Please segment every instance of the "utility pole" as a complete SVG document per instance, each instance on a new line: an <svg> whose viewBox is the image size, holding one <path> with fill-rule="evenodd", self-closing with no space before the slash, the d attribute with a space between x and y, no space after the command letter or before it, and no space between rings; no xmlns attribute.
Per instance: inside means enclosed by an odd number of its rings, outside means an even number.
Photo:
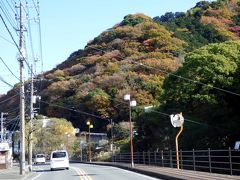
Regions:
<svg viewBox="0 0 240 180"><path fill-rule="evenodd" d="M34 92L33 83L33 69L31 65L31 84L30 99L30 122L29 122L30 124L29 137L28 158L28 162L30 170L31 172L32 170L32 139L33 133L32 135L33 131L33 119L34 115L33 102L34 104L33 99L33 90Z"/></svg>
<svg viewBox="0 0 240 180"><path fill-rule="evenodd" d="M1 142L3 142L4 138L3 139L4 133L3 123L4 117L3 116L8 114L6 113L1 112Z"/></svg>
<svg viewBox="0 0 240 180"><path fill-rule="evenodd" d="M24 54L25 54L24 47L24 33L23 35L24 29L23 20L23 16L22 9L23 11L21 0L20 3L20 30L19 28L20 33L19 34L20 38L19 43L20 55L18 60L20 65L20 174L23 175L25 174L25 101L24 103L25 98L24 87L23 70Z"/></svg>
<svg viewBox="0 0 240 180"><path fill-rule="evenodd" d="M3 142L3 113L1 111L1 142Z"/></svg>

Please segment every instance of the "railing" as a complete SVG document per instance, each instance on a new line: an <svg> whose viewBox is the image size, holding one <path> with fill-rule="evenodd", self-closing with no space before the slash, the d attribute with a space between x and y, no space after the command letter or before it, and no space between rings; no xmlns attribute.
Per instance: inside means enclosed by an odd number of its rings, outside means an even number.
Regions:
<svg viewBox="0 0 240 180"><path fill-rule="evenodd" d="M203 171L208 172L225 174L234 175L240 175L240 151L234 150L230 149L224 150L210 150L212 149L204 150L195 150L185 151L179 150L179 159L180 169L184 169L198 171ZM157 166L166 167L176 168L176 151L169 150L171 151L149 152L134 152L134 163L137 164L153 165ZM130 153L120 153L116 154L110 159L115 162L119 162L130 163L131 159Z"/></svg>

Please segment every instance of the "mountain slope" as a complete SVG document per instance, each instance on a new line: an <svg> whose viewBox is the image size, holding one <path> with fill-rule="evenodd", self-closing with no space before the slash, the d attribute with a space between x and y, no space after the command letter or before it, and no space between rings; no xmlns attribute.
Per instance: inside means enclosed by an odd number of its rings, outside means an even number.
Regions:
<svg viewBox="0 0 240 180"><path fill-rule="evenodd" d="M113 118L117 121L127 120L129 118L120 106L127 108L126 103L122 100L125 93L132 93L132 98L136 99L139 105L147 105L157 103L156 98L161 95L162 90L161 85L166 74L164 71L173 72L181 65L181 60L179 56L183 51L184 42L174 37L172 33L168 31L162 26L152 21L152 19L142 14L127 15L121 23L106 31L87 44L84 50L80 50L72 54L69 59L61 64L54 70L45 74L45 78L48 82L52 82L41 94L44 101L50 103L66 105L84 111L93 113L104 118ZM54 107L44 105L43 107L47 116L66 116L65 111L60 111ZM68 118L72 119L72 115L68 111L69 116ZM155 67L149 69L147 66ZM79 123L75 121L75 126Z"/></svg>
<svg viewBox="0 0 240 180"><path fill-rule="evenodd" d="M168 13L161 17L152 19L142 14L128 15L124 17L123 21L102 33L87 44L85 48L72 53L67 60L63 62L51 71L44 73L41 77L41 81L36 81L34 86L38 88L38 93L42 97L40 113L52 117L63 117L73 122L74 126L83 129L87 128L84 122L89 118L94 121L94 128L98 131L104 130L105 125L109 122L106 120L112 118L116 122L128 120L128 104L122 100L125 93L130 93L133 99L136 99L139 106L156 105L162 104L159 100L163 90L162 85L165 78L169 73L173 73L183 64L185 53L194 49L213 42L222 42L228 40L232 40L239 39L239 33L238 28L239 22L239 7L237 1L232 0L230 1L222 0L215 2L209 3L205 1L200 2L186 13ZM12 96L15 97L3 104L0 104L0 108L5 112L18 107L18 103L19 97L15 96L15 90L14 89L6 95L0 98L0 102ZM133 112L133 117L137 116L140 112L138 109ZM86 113L96 114L96 116L92 116ZM14 112L15 117L18 112Z"/></svg>
<svg viewBox="0 0 240 180"><path fill-rule="evenodd" d="M188 43L187 50L189 51L193 50L207 44L212 43L216 43L225 41L230 40L238 40L240 35L239 16L240 13L239 2L238 0L219 0L214 2L202 1L198 2L195 7L187 11L186 13L178 12L175 13L169 12L162 16L153 18L155 21L160 23L167 27L168 30L174 32L175 36L183 40Z"/></svg>

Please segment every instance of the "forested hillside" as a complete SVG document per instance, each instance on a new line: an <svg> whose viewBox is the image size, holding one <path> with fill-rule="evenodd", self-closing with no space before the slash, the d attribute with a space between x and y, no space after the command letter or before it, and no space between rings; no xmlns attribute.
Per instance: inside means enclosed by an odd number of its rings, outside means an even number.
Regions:
<svg viewBox="0 0 240 180"><path fill-rule="evenodd" d="M54 70L45 74L46 81L51 82L42 92L43 101L75 108L83 111L92 113L105 119L113 118L115 122L124 121L128 119L128 114L126 113L127 103L122 100L125 93L131 93L133 98L137 101L139 106L154 104L159 104L157 98L162 94L162 84L166 73L158 70L161 69L168 72L174 72L181 65L182 59L178 56L183 53L184 42L174 37L172 33L167 31L165 27L155 22L150 18L141 14L126 16L122 22L110 29L106 31L87 44L85 49L73 53L67 61L62 63ZM44 104L43 108L47 115L60 117L68 115L73 120L72 115L67 112L51 106ZM84 125L86 117L79 114L74 121L74 125ZM103 120L96 118L97 122ZM105 123L98 122L101 126Z"/></svg>
<svg viewBox="0 0 240 180"><path fill-rule="evenodd" d="M86 124L88 118L94 123L94 132L106 132L106 126L111 118L116 123L129 120L128 105L123 99L124 94L129 93L137 102L137 107L133 109L133 119L136 123L134 128L138 132L134 139L138 149L143 150L162 148L168 149L173 147L176 130L171 125L168 114L181 112L190 121L185 121L181 147L186 148L223 147L232 146L234 141L239 140L240 136L239 125L239 102L240 87L239 82L240 68L240 47L239 36L240 28L239 19L240 8L238 0L219 0L215 2L202 1L187 12L175 13L169 12L162 16L153 18L140 14L128 15L124 17L123 21L103 32L87 44L85 48L72 53L68 59L52 70L41 75L35 84L41 97L40 106L40 113L50 117L63 117L72 122L74 126L82 130L87 129ZM18 106L18 96L4 104L0 104L1 108L7 110ZM157 112L148 114L144 113L144 106L154 105ZM17 84L15 89L11 90L6 96L1 97L1 101L6 99L16 94Z"/></svg>
<svg viewBox="0 0 240 180"><path fill-rule="evenodd" d="M222 42L228 40L238 40L240 31L240 20L239 13L240 15L239 1L235 0L220 0L212 2L204 1L197 2L196 6L186 12L178 12L174 13L172 12L168 12L162 16L153 18L155 21L160 23L167 27L167 29L173 32L179 38L185 41L188 45L186 49L188 51L195 49L207 44L211 43L215 43Z"/></svg>

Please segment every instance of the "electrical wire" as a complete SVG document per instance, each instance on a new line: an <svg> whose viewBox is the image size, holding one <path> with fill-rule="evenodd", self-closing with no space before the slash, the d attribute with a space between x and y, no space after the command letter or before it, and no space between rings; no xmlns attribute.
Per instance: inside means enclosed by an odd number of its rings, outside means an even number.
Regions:
<svg viewBox="0 0 240 180"><path fill-rule="evenodd" d="M0 59L3 63L5 66L9 71L16 79L20 81L20 80L11 70L1 57L0 58Z"/></svg>
<svg viewBox="0 0 240 180"><path fill-rule="evenodd" d="M1 6L0 7L5 16L10 24L13 28L15 30L17 26L16 21L15 23L14 17L13 19L7 8L2 0L0 2Z"/></svg>
<svg viewBox="0 0 240 180"><path fill-rule="evenodd" d="M7 30L13 41L19 52L23 58L24 62L26 63L28 68L31 72L33 75L34 73L32 71L28 62L26 59L25 57L24 59L24 57L21 50L20 49L15 40L13 37L13 36L8 27L6 23L1 14L0 12L0 17L3 22L5 26L5 27Z"/></svg>
<svg viewBox="0 0 240 180"><path fill-rule="evenodd" d="M32 0L34 7L38 15L41 13L39 11L34 0ZM38 2L37 2L38 4L40 3Z"/></svg>
<svg viewBox="0 0 240 180"><path fill-rule="evenodd" d="M17 94L15 95L10 97L0 102L0 104L4 103L4 102L8 101L17 96L19 95Z"/></svg>
<svg viewBox="0 0 240 180"><path fill-rule="evenodd" d="M194 80L180 76L177 75L173 73L169 72L168 71L153 67L148 65L144 65L143 63L136 62L132 60L129 60L129 61L142 66L149 68L156 69L154 70L160 71L168 75L170 75L178 78L181 79L192 82L192 83L199 84L203 86L204 86L214 89L227 93L238 96L240 96L240 94L227 90L220 88L207 84ZM97 48L89 46L86 47L89 48L104 52L106 53L107 51ZM120 59L124 60L124 58L119 56L117 57L122 58Z"/></svg>
<svg viewBox="0 0 240 180"><path fill-rule="evenodd" d="M13 86L7 82L1 77L3 76L0 76L0 81L1 81L10 87L13 88L15 86Z"/></svg>
<svg viewBox="0 0 240 180"><path fill-rule="evenodd" d="M184 121L186 121L197 124L202 125L206 125L208 124L202 123L188 119L184 118ZM154 112L165 116L170 117L170 114L165 113L157 111L150 109L150 112Z"/></svg>
<svg viewBox="0 0 240 180"><path fill-rule="evenodd" d="M15 130L18 125L20 121L20 119L18 115L16 118L17 119L15 124L13 126L11 130L11 131L15 131Z"/></svg>
<svg viewBox="0 0 240 180"><path fill-rule="evenodd" d="M20 107L17 107L13 109L12 108L9 110L7 109L3 110L9 114L7 115L10 115L18 111L19 111Z"/></svg>
<svg viewBox="0 0 240 180"><path fill-rule="evenodd" d="M6 0L7 3L10 8L13 12L15 15L16 11L14 9L14 8L13 9L9 2L9 0ZM14 5L13 3L13 8L14 6Z"/></svg>
<svg viewBox="0 0 240 180"><path fill-rule="evenodd" d="M30 20L29 16L27 16L28 24L28 29L29 35L30 39L29 37L31 49L32 55L33 60L35 56L33 45L32 36L31 28L30 21ZM29 9L27 5L27 10L29 15Z"/></svg>
<svg viewBox="0 0 240 180"><path fill-rule="evenodd" d="M15 46L16 45L2 36L0 34L0 37L11 44Z"/></svg>
<svg viewBox="0 0 240 180"><path fill-rule="evenodd" d="M42 102L49 105L50 106L57 107L63 109L64 109L75 112L86 115L97 118L104 120L109 120L107 119L102 117L94 114L88 113L83 111L77 110L63 106L58 105L51 103L47 103L49 102L43 101L41 99L41 103Z"/></svg>
<svg viewBox="0 0 240 180"><path fill-rule="evenodd" d="M39 20L39 39L40 53L41 69L41 73L43 73L43 56L42 45L42 41L41 28L40 17Z"/></svg>
<svg viewBox="0 0 240 180"><path fill-rule="evenodd" d="M16 121L18 119L15 118L14 118L7 120L6 118L5 125L13 124L15 120Z"/></svg>

